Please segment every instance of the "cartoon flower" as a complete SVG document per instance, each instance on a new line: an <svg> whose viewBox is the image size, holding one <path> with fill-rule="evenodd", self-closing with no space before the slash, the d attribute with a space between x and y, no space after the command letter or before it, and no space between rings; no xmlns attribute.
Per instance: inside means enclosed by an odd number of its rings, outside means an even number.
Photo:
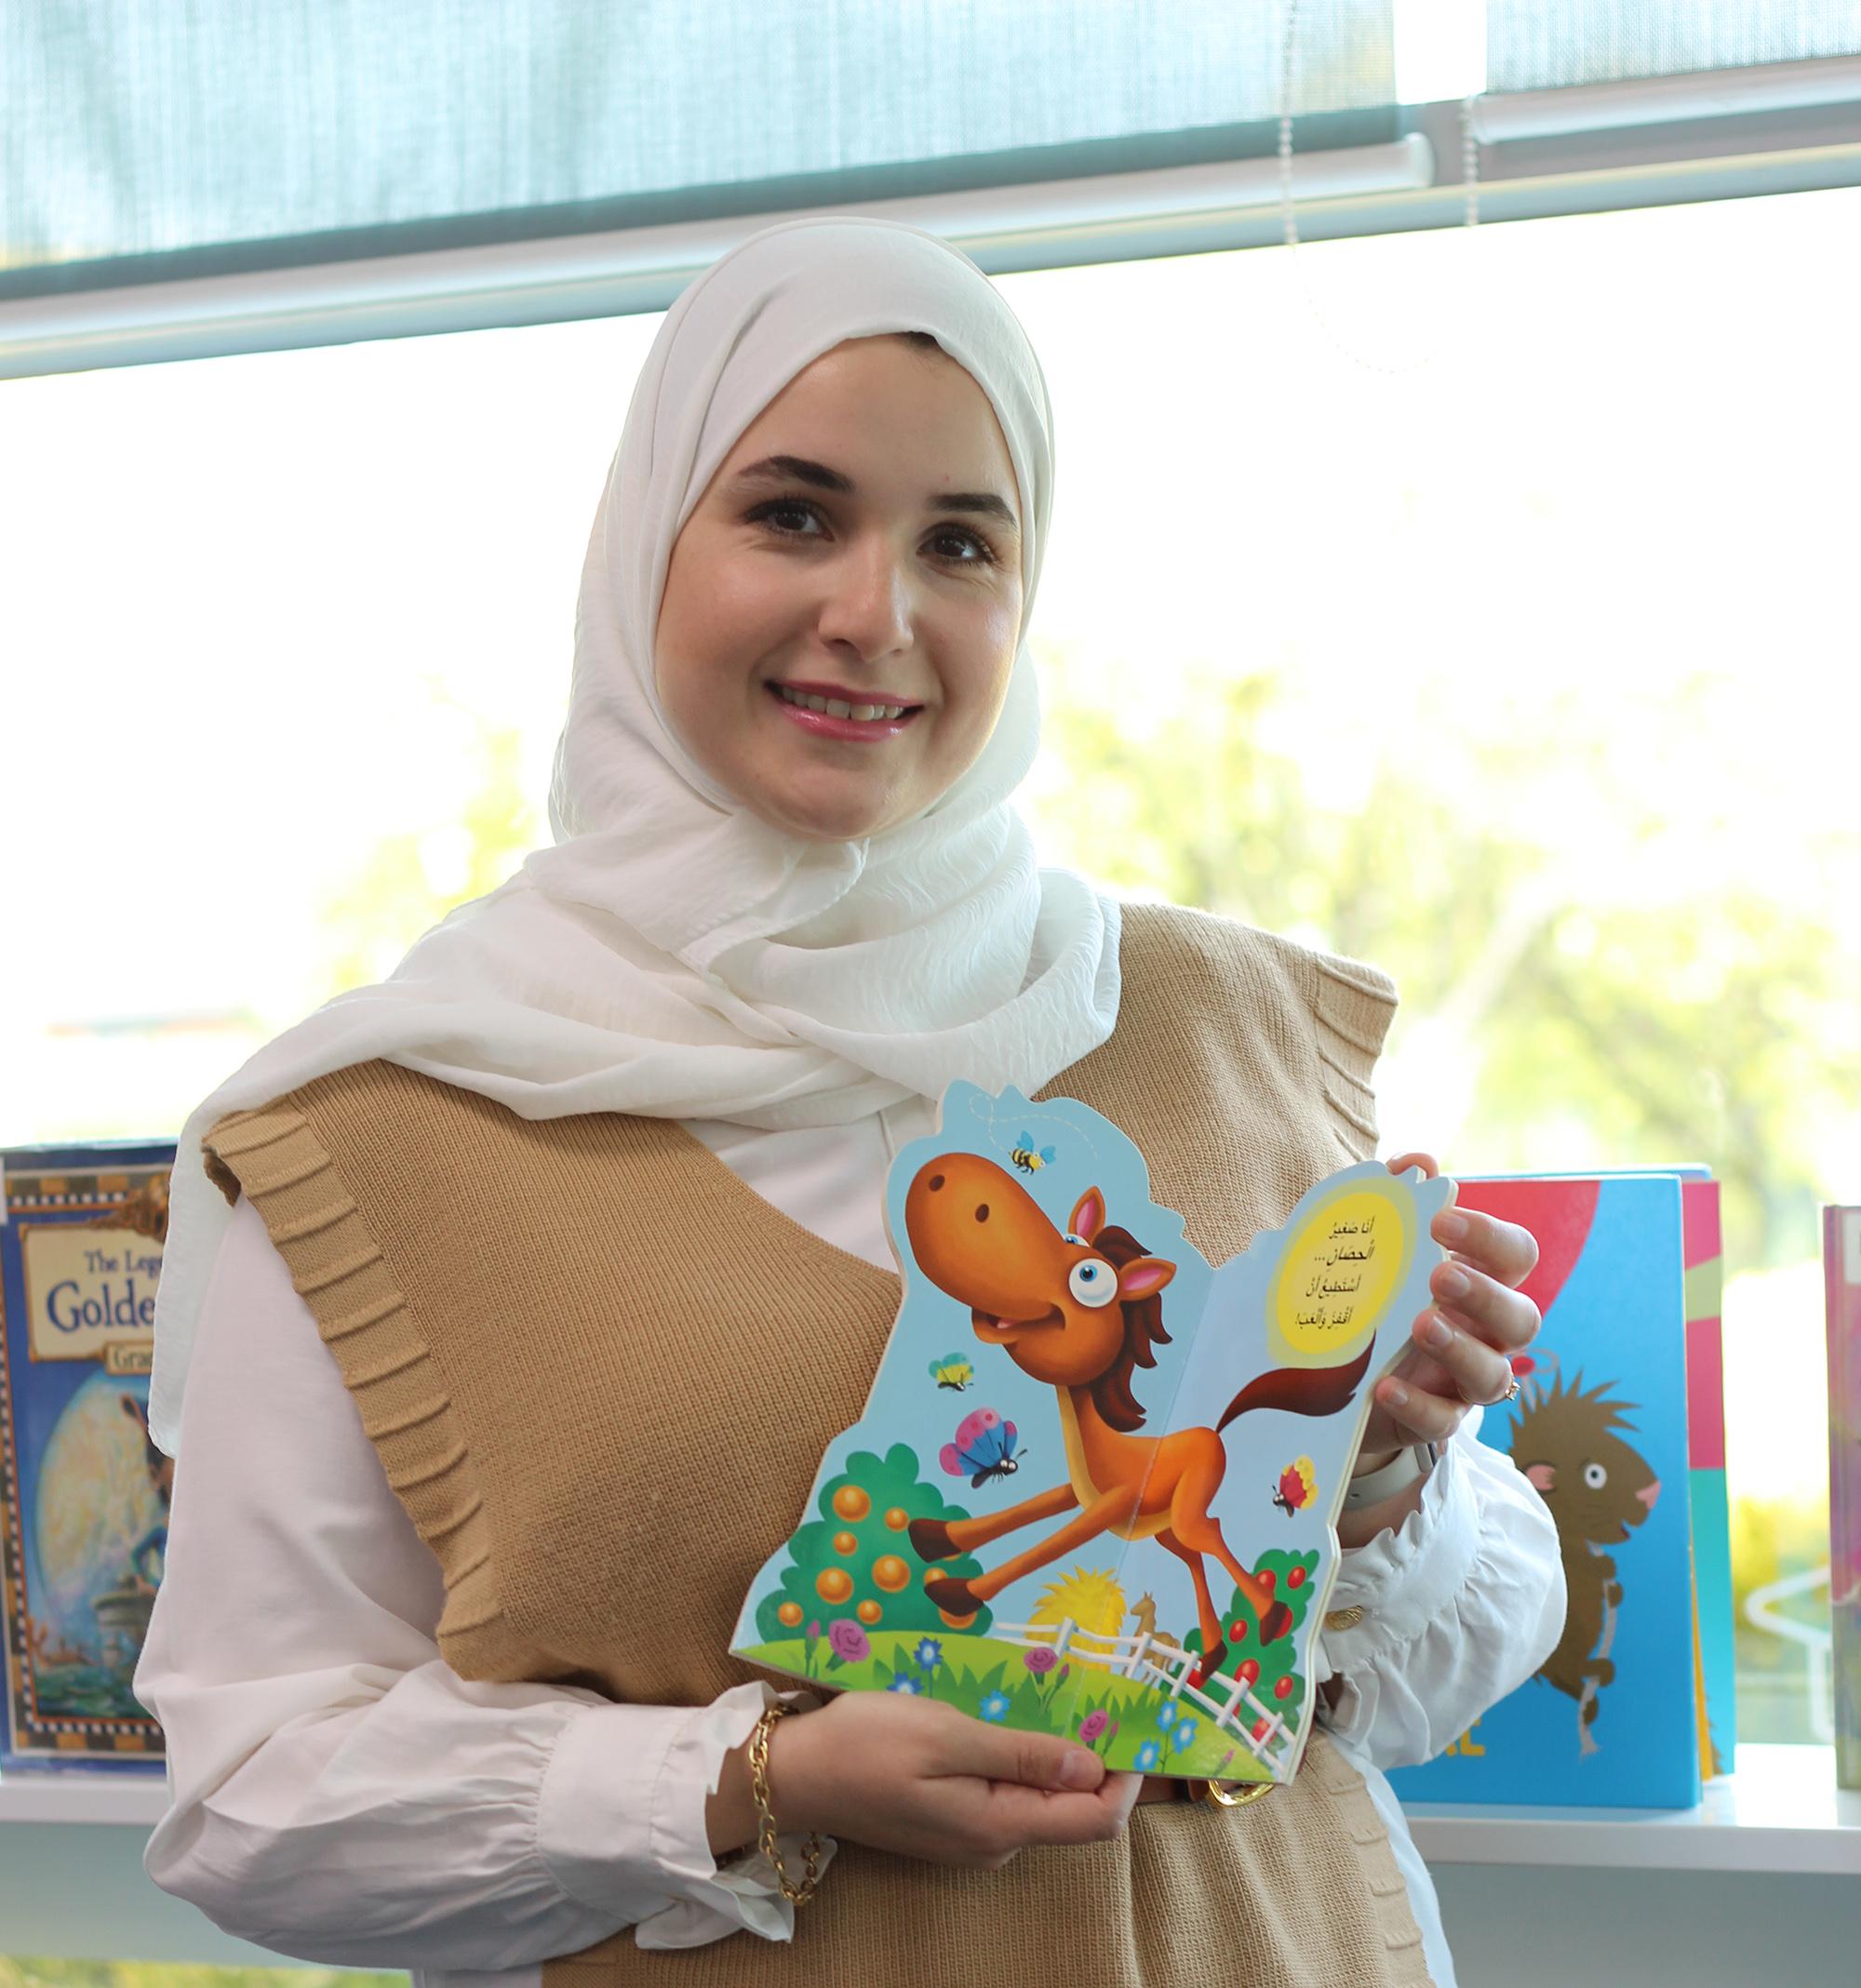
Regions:
<svg viewBox="0 0 1861 1988"><path fill-rule="evenodd" d="M890 1692L906 1695L922 1695L924 1687L919 1680L907 1674L901 1674L886 1688Z"/></svg>
<svg viewBox="0 0 1861 1988"><path fill-rule="evenodd" d="M1134 1771L1146 1772L1155 1768L1159 1758L1159 1747L1156 1741L1145 1741L1138 1748L1133 1763Z"/></svg>
<svg viewBox="0 0 1861 1988"><path fill-rule="evenodd" d="M1041 1646L1024 1651L1024 1661L1026 1670L1037 1676L1043 1676L1053 1670L1058 1661L1056 1654L1051 1648Z"/></svg>
<svg viewBox="0 0 1861 1988"><path fill-rule="evenodd" d="M1194 1741L1197 1732L1197 1722L1190 1718L1184 1718L1176 1726L1172 1736L1173 1745L1178 1752L1185 1751Z"/></svg>
<svg viewBox="0 0 1861 1988"><path fill-rule="evenodd" d="M1157 1710L1157 1724L1167 1730L1176 1722L1178 1715L1178 1707L1172 1702L1167 1701Z"/></svg>
<svg viewBox="0 0 1861 1988"><path fill-rule="evenodd" d="M992 1723L1000 1723L1005 1720L1011 1708L1011 1701L1005 1693L997 1690L984 1697L978 1707L980 1716L985 1721Z"/></svg>
<svg viewBox="0 0 1861 1988"><path fill-rule="evenodd" d="M810 1620L806 1625L804 1633L805 1640L810 1644L818 1641L823 1633L819 1620Z"/></svg>
<svg viewBox="0 0 1861 1988"><path fill-rule="evenodd" d="M1088 1714L1082 1721L1079 1728L1079 1738L1090 1746L1095 1746L1098 1740L1105 1731L1108 1722L1107 1714L1101 1709Z"/></svg>
<svg viewBox="0 0 1861 1988"><path fill-rule="evenodd" d="M828 1629L828 1640L834 1653L829 1667L836 1667L840 1663L864 1661L870 1654L870 1646L864 1631L855 1622L842 1619L834 1621Z"/></svg>
<svg viewBox="0 0 1861 1988"><path fill-rule="evenodd" d="M929 1671L934 1670L942 1661L941 1644L937 1639L927 1636L920 1640L914 1653L914 1659L919 1668Z"/></svg>

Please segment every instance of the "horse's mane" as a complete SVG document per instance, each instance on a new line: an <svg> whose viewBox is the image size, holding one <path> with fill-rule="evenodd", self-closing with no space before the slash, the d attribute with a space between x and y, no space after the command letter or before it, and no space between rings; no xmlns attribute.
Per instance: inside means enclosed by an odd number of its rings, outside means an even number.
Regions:
<svg viewBox="0 0 1861 1988"><path fill-rule="evenodd" d="M1170 1336L1162 1325L1162 1294L1155 1292L1139 1300L1119 1301L1125 1327L1124 1345L1105 1370L1091 1383L1091 1398L1103 1421L1116 1432L1129 1434L1143 1426L1146 1416L1131 1391L1132 1367L1154 1368L1153 1345L1170 1343ZM1126 1228L1108 1223L1092 1237L1091 1248L1119 1270L1148 1252Z"/></svg>

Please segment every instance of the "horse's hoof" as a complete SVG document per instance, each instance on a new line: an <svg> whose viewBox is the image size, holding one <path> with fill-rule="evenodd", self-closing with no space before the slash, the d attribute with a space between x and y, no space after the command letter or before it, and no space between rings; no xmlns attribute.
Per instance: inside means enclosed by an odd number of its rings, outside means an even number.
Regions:
<svg viewBox="0 0 1861 1988"><path fill-rule="evenodd" d="M940 1577L925 1581L924 1594L932 1606L949 1615L958 1617L973 1615L982 1605L972 1593L968 1581L960 1579Z"/></svg>
<svg viewBox="0 0 1861 1988"><path fill-rule="evenodd" d="M1286 1634L1292 1626L1292 1614L1287 1604L1282 1601L1275 1601L1261 1618L1260 1635L1263 1644L1271 1643Z"/></svg>
<svg viewBox="0 0 1861 1988"><path fill-rule="evenodd" d="M951 1542L948 1524L939 1519L913 1519L908 1526L907 1535L912 1547L920 1559L928 1563L957 1556L960 1550Z"/></svg>
<svg viewBox="0 0 1861 1988"><path fill-rule="evenodd" d="M1198 1688L1219 1670L1227 1653L1225 1641L1218 1641L1212 1648L1201 1656L1189 1673L1186 1682L1190 1688Z"/></svg>

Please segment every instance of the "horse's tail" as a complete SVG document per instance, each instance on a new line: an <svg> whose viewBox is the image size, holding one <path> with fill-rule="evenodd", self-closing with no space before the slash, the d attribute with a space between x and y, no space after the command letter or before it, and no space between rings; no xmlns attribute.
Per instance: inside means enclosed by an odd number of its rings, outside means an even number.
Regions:
<svg viewBox="0 0 1861 1988"><path fill-rule="evenodd" d="M1358 1359L1345 1366L1325 1368L1284 1368L1259 1375L1236 1396L1215 1426L1218 1433L1238 1417L1255 1408L1274 1408L1312 1416L1332 1415L1348 1403L1368 1368L1374 1346L1373 1338Z"/></svg>

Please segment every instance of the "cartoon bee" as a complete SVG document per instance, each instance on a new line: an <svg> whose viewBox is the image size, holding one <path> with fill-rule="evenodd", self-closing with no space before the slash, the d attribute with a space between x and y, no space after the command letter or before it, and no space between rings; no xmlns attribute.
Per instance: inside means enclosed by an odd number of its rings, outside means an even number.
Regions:
<svg viewBox="0 0 1861 1988"><path fill-rule="evenodd" d="M966 1355L958 1350L929 1362L929 1372L939 1387L959 1392L966 1390L973 1380L973 1367Z"/></svg>
<svg viewBox="0 0 1861 1988"><path fill-rule="evenodd" d="M1313 1463L1309 1456L1300 1456L1281 1473L1272 1501L1273 1505L1291 1516L1310 1505L1318 1495Z"/></svg>
<svg viewBox="0 0 1861 1988"><path fill-rule="evenodd" d="M1019 1144L1012 1150L1011 1156L1013 1164L1019 1170L1030 1175L1052 1162L1055 1157L1055 1149L1050 1145L1038 1148L1034 1147L1034 1134L1024 1129Z"/></svg>
<svg viewBox="0 0 1861 1988"><path fill-rule="evenodd" d="M995 1409L985 1408L971 1412L958 1423L952 1442L944 1445L940 1453L941 1467L950 1475L970 1475L972 1489L979 1489L993 1480L1015 1474L1020 1461L1015 1452L1017 1432L1014 1422L1004 1421Z"/></svg>

